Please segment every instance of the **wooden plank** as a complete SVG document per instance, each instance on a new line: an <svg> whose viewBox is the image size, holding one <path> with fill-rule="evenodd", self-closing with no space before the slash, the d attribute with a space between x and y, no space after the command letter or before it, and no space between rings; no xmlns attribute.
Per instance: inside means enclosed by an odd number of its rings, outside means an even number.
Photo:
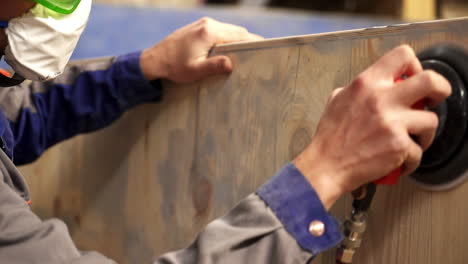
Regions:
<svg viewBox="0 0 468 264"><path fill-rule="evenodd" d="M303 149L309 143L331 89L349 84L352 78L387 51L402 43L409 43L418 51L439 42L456 43L468 48L468 19L450 20L268 40L263 42L223 45L214 49L214 54L226 54L234 60L235 71L230 76L217 76L189 85L169 85L164 103L139 107L131 111L115 124L100 132L78 137L53 148L36 163L21 169L28 177L33 193L34 210L44 217L58 216L68 223L75 240L81 248L98 250L123 263L142 263L166 251L182 247L191 241L198 230L212 219L221 215L243 197L254 190ZM468 218L468 209L463 200L468 184L448 192L433 193L422 190L406 178L396 187L380 187L370 214L369 229L362 247L357 256L356 263L413 263L417 264L464 263L468 256L464 246L468 241L468 231L463 224ZM332 209L333 214L343 220L350 212L350 197L343 197ZM314 263L334 264L334 252L330 251L317 258Z"/></svg>
<svg viewBox="0 0 468 264"><path fill-rule="evenodd" d="M295 135L301 135L301 137L293 137L285 135L280 138L297 149L294 153L290 153L289 160L293 159L304 148L308 145L313 135L320 116L331 91L335 88L344 86L349 82L351 77L348 70L343 70L352 64L351 48L351 40L344 40L343 42L335 41L323 41L313 42L309 45L305 46L301 46L299 67L297 75L297 81L295 89L295 100L287 118L294 122L291 127L295 128ZM333 210L334 215L341 219L345 219L349 207L346 199L342 199L334 205ZM325 255L318 256L315 263L329 263L335 259L334 252L327 252ZM330 56L335 56L342 59L329 61ZM283 126L283 130L289 129L289 123L288 126Z"/></svg>
<svg viewBox="0 0 468 264"><path fill-rule="evenodd" d="M230 78L220 77L212 78L204 82L200 91L199 112L199 120L197 130L197 143L195 175L202 175L211 179L213 185L221 188L214 188L213 200L226 200L227 204L213 204L213 212L225 211L232 205L268 179L283 164L290 158L286 146L275 144L282 143L278 138L278 127L283 126L287 112L287 107L292 99L296 77L299 56L298 47L275 50L249 51L229 54L233 60L235 65L239 65L237 73ZM274 86L266 85L275 82ZM276 96L281 95L281 100ZM280 72L285 74L276 74Z"/></svg>
<svg viewBox="0 0 468 264"><path fill-rule="evenodd" d="M302 35L268 39L262 41L224 44L219 46L214 49L214 54L219 53L234 52L244 50L270 49L285 46L302 45L306 45L312 42L319 41L327 41L353 39L365 39L374 38L383 42L390 36L406 36L418 40L417 43L424 45L430 45L432 39L437 42L446 42L442 35L450 37L447 41L451 41L457 33L464 34L465 32L463 27L468 17L458 18L420 22L397 24L367 28L321 33L309 35Z"/></svg>

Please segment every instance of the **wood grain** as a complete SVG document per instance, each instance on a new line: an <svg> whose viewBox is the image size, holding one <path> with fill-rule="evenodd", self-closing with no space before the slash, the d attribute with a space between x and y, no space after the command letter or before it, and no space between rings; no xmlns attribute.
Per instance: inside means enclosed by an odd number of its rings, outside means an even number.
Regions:
<svg viewBox="0 0 468 264"><path fill-rule="evenodd" d="M21 168L31 184L34 210L43 217L60 217L67 222L75 240L81 248L98 250L123 263L145 263L164 252L186 246L208 221L223 214L244 196L253 191L302 150L310 141L328 96L334 88L343 86L387 51L402 43L408 43L418 51L439 42L455 43L468 48L468 19L453 20L268 40L263 42L224 45L216 48L213 54L224 54L232 58L236 69L230 76L215 76L190 85L167 84L165 100L162 104L142 106L132 110L110 127L96 133L81 136L52 148L35 164ZM468 251L464 249L468 241L468 229L463 225L468 219L468 205L464 201L468 187L467 183L449 192L433 193L422 190L408 179L404 179L397 187L380 187L370 213L369 226L363 246L357 255L356 263L406 264L463 264L468 260ZM332 209L333 215L342 220L350 213L350 197L343 197ZM316 258L314 263L333 264L334 258L332 250Z"/></svg>

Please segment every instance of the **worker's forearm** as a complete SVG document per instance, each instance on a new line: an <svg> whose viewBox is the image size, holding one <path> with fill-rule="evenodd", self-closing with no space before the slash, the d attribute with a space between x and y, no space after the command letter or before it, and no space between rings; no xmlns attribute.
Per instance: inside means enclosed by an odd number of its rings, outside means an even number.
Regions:
<svg viewBox="0 0 468 264"><path fill-rule="evenodd" d="M11 151L14 146L15 164L20 165L34 161L50 146L78 134L97 130L110 124L122 115L126 110L140 103L156 101L160 100L162 92L160 82L154 82L152 86L144 77L139 66L140 53L135 53L115 58L103 58L80 63L67 68L63 74L52 82L33 82L29 87L26 83L20 87L4 88L0 93L4 103L11 102L5 109L13 132L13 139L7 138L7 143L14 142L6 147Z"/></svg>
<svg viewBox="0 0 468 264"><path fill-rule="evenodd" d="M276 263L286 264L307 263L312 256L310 252L304 250L299 246L295 240L284 228L281 222L277 219L275 215L257 195L252 194L239 204L225 216L210 223L201 231L194 242L188 247L184 249L166 254L161 257L154 262L156 264L164 263L179 264L193 264L197 263L208 264L233 264L244 263L267 264Z"/></svg>
<svg viewBox="0 0 468 264"><path fill-rule="evenodd" d="M64 263L83 264L116 264L102 255L95 254L85 255L76 248L64 223L58 220L41 221L31 210L27 204L28 196L28 192L23 180L19 172L4 153L0 150L0 263L37 263L60 264Z"/></svg>
<svg viewBox="0 0 468 264"><path fill-rule="evenodd" d="M314 148L308 148L300 155L293 161L294 165L298 168L313 187L317 193L324 206L327 210L331 208L336 201L345 193L340 187L341 186L334 181L335 177L330 177L329 173L332 170L326 170L328 169L322 165L327 165L320 161L320 153Z"/></svg>
<svg viewBox="0 0 468 264"><path fill-rule="evenodd" d="M155 260L155 264L163 263L180 264L214 264L245 263L266 264L277 263L286 264L307 263L313 256L335 245L342 238L337 223L326 211L314 191L300 172L291 163L283 168L268 182L261 187L256 194L252 194L243 200L223 217L215 220L203 228L193 243L185 249L168 253ZM28 207L24 198L19 195L20 188L16 190L15 183L21 182L22 177L5 154L0 151L0 175L4 178L0 185L0 259L13 263L34 263L38 259L42 263L74 263L78 264L115 263L98 253L84 254L76 248L64 223L58 220L41 221Z"/></svg>
<svg viewBox="0 0 468 264"><path fill-rule="evenodd" d="M287 164L254 194L241 201L236 207L225 216L212 222L203 229L192 244L185 249L167 254L158 259L155 263L169 263L173 264L186 263L201 263L205 264L224 263L250 263L261 264L280 263L284 264L305 263L313 256L322 252L337 244L341 239L341 234L337 221L327 213L316 193L302 173L292 164Z"/></svg>

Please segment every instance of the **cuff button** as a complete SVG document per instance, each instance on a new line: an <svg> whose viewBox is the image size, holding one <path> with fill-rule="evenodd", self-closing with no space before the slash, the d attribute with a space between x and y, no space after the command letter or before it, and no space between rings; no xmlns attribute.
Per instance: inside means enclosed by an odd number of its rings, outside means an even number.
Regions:
<svg viewBox="0 0 468 264"><path fill-rule="evenodd" d="M318 220L315 220L311 222L309 226L309 232L312 236L319 237L323 235L325 231L325 226L323 222Z"/></svg>

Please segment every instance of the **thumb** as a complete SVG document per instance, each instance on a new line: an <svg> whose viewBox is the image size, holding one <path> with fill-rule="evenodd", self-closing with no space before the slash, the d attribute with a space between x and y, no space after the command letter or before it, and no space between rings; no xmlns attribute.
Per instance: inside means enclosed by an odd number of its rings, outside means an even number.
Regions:
<svg viewBox="0 0 468 264"><path fill-rule="evenodd" d="M216 56L204 60L196 64L195 67L199 78L203 78L208 76L217 74L230 73L232 70L232 63L230 59L226 56Z"/></svg>

